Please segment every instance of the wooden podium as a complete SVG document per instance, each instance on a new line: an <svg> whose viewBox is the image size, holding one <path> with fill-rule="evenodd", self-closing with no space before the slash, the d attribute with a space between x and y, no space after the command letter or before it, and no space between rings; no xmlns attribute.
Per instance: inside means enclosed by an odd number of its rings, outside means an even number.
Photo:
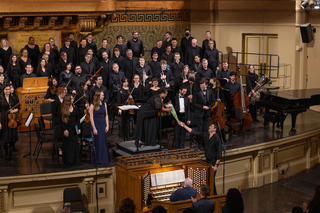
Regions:
<svg viewBox="0 0 320 213"><path fill-rule="evenodd" d="M18 94L19 101L23 100L20 105L20 112L22 116L21 126L19 126L18 130L19 132L24 131L28 131L29 129L28 128L24 126L25 121L30 112L34 113L34 118L32 122L32 126L30 127L34 128L33 123L37 123L37 118L40 117L40 104L44 102L45 102L44 97L46 94L48 87L48 77L36 77L34 78L25 78L23 82L23 87L17 88L16 91L17 96Z"/></svg>

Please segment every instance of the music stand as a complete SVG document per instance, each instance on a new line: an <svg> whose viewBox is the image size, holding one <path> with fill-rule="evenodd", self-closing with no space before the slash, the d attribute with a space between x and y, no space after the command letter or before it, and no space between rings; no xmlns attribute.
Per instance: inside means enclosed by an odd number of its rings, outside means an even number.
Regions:
<svg viewBox="0 0 320 213"><path fill-rule="evenodd" d="M22 157L24 158L28 156L31 156L31 125L30 125L32 121L34 116L32 112L30 112L28 116L24 125L27 127L29 127L29 153L28 153Z"/></svg>

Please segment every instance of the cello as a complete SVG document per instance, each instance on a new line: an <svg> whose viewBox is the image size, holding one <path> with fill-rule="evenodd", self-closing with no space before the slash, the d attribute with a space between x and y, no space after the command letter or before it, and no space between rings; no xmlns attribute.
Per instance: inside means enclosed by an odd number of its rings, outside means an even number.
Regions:
<svg viewBox="0 0 320 213"><path fill-rule="evenodd" d="M217 101L216 101L215 105L211 108L212 116L210 120L209 126L210 125L211 125L218 122L220 126L220 129L224 129L226 123L224 119L223 118L224 106L223 102ZM220 85L218 84L216 85L217 89L217 99L219 99L220 87Z"/></svg>
<svg viewBox="0 0 320 213"><path fill-rule="evenodd" d="M252 124L252 117L248 110L247 106L249 105L249 100L248 96L244 93L242 79L240 70L240 66L237 66L237 73L239 74L240 82L240 90L237 91L233 96L233 103L234 107L243 109L243 130L246 130L250 128ZM238 131L240 130L240 126L233 126L232 128ZM235 119L231 119L231 121L238 121Z"/></svg>

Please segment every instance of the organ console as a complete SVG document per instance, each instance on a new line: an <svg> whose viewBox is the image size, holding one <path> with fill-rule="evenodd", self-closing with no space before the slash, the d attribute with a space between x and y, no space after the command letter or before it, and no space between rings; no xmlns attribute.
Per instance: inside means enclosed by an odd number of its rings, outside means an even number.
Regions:
<svg viewBox="0 0 320 213"><path fill-rule="evenodd" d="M118 157L116 165L116 205L118 208L122 199L129 197L135 202L137 212L142 210L151 194L154 200L161 201L169 201L171 195L175 188L183 187L184 178L190 177L193 181L193 187L200 193L200 187L203 183L209 185L211 189L211 195L213 195L214 179L214 172L210 164L202 160L201 152L191 149L179 149L177 150L172 150L134 155Z"/></svg>

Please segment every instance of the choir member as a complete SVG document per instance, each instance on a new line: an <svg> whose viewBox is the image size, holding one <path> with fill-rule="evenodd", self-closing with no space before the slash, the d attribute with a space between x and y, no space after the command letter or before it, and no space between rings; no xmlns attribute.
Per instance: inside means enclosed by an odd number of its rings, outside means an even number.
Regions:
<svg viewBox="0 0 320 213"><path fill-rule="evenodd" d="M132 50L133 54L133 57L137 57L137 58L141 56L142 55L144 55L144 49L142 39L141 41L138 37L138 33L137 31L133 31L132 34L133 38L128 40L127 44L127 48Z"/></svg>
<svg viewBox="0 0 320 213"><path fill-rule="evenodd" d="M202 45L202 54L203 58L204 56L205 51L209 49L209 42L212 41L213 43L214 49L216 49L216 44L215 39L214 41L211 37L211 33L210 31L206 31L206 38L207 39L203 40Z"/></svg>
<svg viewBox="0 0 320 213"><path fill-rule="evenodd" d="M218 80L223 79L228 82L229 82L230 78L231 69L230 71L228 68L228 61L226 60L224 60L222 65L222 69L217 72L217 76ZM223 84L222 86L224 86Z"/></svg>
<svg viewBox="0 0 320 213"><path fill-rule="evenodd" d="M23 56L22 52L20 50L20 58L21 56L26 57L28 57L30 58L31 62L26 62L28 61L24 60L25 63L32 63L36 70L37 67L36 67L38 63L38 56L40 52L39 46L36 43L35 45L35 41L34 37L29 37L29 39L28 43L24 48L26 49L28 54L25 56ZM22 64L21 67L21 71L24 71L25 64ZM20 61L19 62L20 64Z"/></svg>
<svg viewBox="0 0 320 213"><path fill-rule="evenodd" d="M93 41L93 36L90 32L87 36L87 47L88 49L91 48L96 56L97 53L97 46L95 41Z"/></svg>
<svg viewBox="0 0 320 213"><path fill-rule="evenodd" d="M21 72L20 67L18 63L18 58L16 54L12 54L9 59L8 67L7 68L7 72L9 79L12 83L14 88L17 89L15 88L21 87L20 74Z"/></svg>
<svg viewBox="0 0 320 213"><path fill-rule="evenodd" d="M191 121L190 110L190 101L188 97L186 97L187 90L187 86L182 85L179 89L179 95L175 96L174 99L173 105L177 114L179 121L186 123L188 124L186 125L190 125ZM177 149L181 149L185 147L186 131L186 130L177 123L176 123L174 128L175 134L175 148Z"/></svg>
<svg viewBox="0 0 320 213"><path fill-rule="evenodd" d="M158 41L157 39L157 44L156 46L152 48L151 53L157 52L157 53L159 57L156 59L160 62L162 54L165 52L165 47L163 47L162 43L163 45L163 43L161 39L159 39Z"/></svg>
<svg viewBox="0 0 320 213"><path fill-rule="evenodd" d="M95 64L91 61L92 57L92 55L88 53L86 53L85 57L85 61L84 61L81 63L80 64L82 71L83 74L86 74L90 76L94 74L96 70L96 68Z"/></svg>
<svg viewBox="0 0 320 213"><path fill-rule="evenodd" d="M72 68L71 63L67 63L66 68L65 70L60 73L59 81L60 83L60 87L66 87L68 85L69 87L68 82L70 85L71 81L71 78L73 74L72 75L71 68ZM70 84L69 82L70 80Z"/></svg>
<svg viewBox="0 0 320 213"><path fill-rule="evenodd" d="M171 51L171 47L169 44L166 48L166 50L161 56L161 60L163 60L167 61L167 63L170 67L174 61L174 56L172 52Z"/></svg>
<svg viewBox="0 0 320 213"><path fill-rule="evenodd" d="M14 109L10 109L15 106L15 105L19 103L19 100L18 100L11 95L11 89L10 84L5 84L3 90L1 97L0 104L1 120L0 124L0 128L1 132L0 137L2 141L5 145L4 146L6 158L6 161L10 161L12 156L12 152L13 152L15 148L15 144L18 139L17 128L10 128L8 125L8 113L16 113L19 111L20 107L18 104Z"/></svg>
<svg viewBox="0 0 320 213"><path fill-rule="evenodd" d="M152 81L152 85L149 89L148 91L147 100L148 100L152 97L159 94L160 87L158 86L159 84L159 79L157 78L153 78Z"/></svg>
<svg viewBox="0 0 320 213"><path fill-rule="evenodd" d="M177 40L178 39L174 38L172 40L172 47L171 51L173 54L177 52L180 53L180 58L181 56L180 60L183 61L184 57L181 47L177 46Z"/></svg>
<svg viewBox="0 0 320 213"><path fill-rule="evenodd" d="M72 95L70 94L65 95L65 96L61 105L61 123L63 134L62 140L63 144L63 160L65 167L80 166L81 164L81 157L79 145L78 140L78 136L81 132L80 127L80 122L79 113L77 107L73 106L74 99Z"/></svg>
<svg viewBox="0 0 320 213"><path fill-rule="evenodd" d="M126 78L128 79L132 79L132 77L135 71L136 67L138 64L138 59L137 57L133 57L133 51L130 49L128 49L127 52L127 56L123 62L122 67L122 69L124 73Z"/></svg>
<svg viewBox="0 0 320 213"><path fill-rule="evenodd" d="M171 71L167 67L167 62L165 60L161 60L160 65L161 65L161 69L157 72L156 77L157 78L159 79L159 86L161 87L165 87L167 89L172 89L170 88L174 86L174 78Z"/></svg>
<svg viewBox="0 0 320 213"><path fill-rule="evenodd" d="M97 56L100 62L103 58L102 57L102 53L105 52L107 52L108 55L111 59L111 52L109 48L107 48L108 43L107 39L102 39L102 47L98 50L97 55Z"/></svg>
<svg viewBox="0 0 320 213"><path fill-rule="evenodd" d="M231 97L240 87L240 82L239 84L236 80L236 76L237 76L236 72L232 71L229 75L230 81L226 83L225 88L225 89L229 90L229 93Z"/></svg>
<svg viewBox="0 0 320 213"><path fill-rule="evenodd" d="M70 32L69 34L68 32L68 37L70 41L70 46L73 47L73 48L75 52L75 59L74 63L77 63L77 59L76 58L78 55L78 46L77 41L74 40L74 33Z"/></svg>
<svg viewBox="0 0 320 213"><path fill-rule="evenodd" d="M110 76L112 71L112 67L114 62L113 60L109 60L109 56L107 52L106 51L102 52L102 59L99 63L99 64L98 68L103 67L103 68L100 72L101 77L102 75L103 81L104 86L105 86L109 88L108 82L109 84L109 76Z"/></svg>
<svg viewBox="0 0 320 213"><path fill-rule="evenodd" d="M186 58L186 52L189 47L191 47L191 42L194 38L191 36L191 32L190 29L185 29L185 38L184 36L181 40L181 46L180 44L183 54L184 58ZM185 63L186 64L187 64L186 60Z"/></svg>
<svg viewBox="0 0 320 213"><path fill-rule="evenodd" d="M66 52L64 51L62 51L60 54L60 58L61 58L58 63L58 68L57 73L60 77L60 73L66 69L67 63L72 62L68 60L68 56ZM61 50L63 50L63 49L62 47Z"/></svg>
<svg viewBox="0 0 320 213"><path fill-rule="evenodd" d="M0 65L0 74L3 74L4 76L4 81L5 83L9 83L10 82L11 83L9 78L7 74L7 73L4 72L4 69L2 65Z"/></svg>
<svg viewBox="0 0 320 213"><path fill-rule="evenodd" d="M2 65L5 71L7 70L8 62L9 64L10 57L12 53L12 49L9 45L7 40L4 38L2 39L1 40L0 57Z"/></svg>
<svg viewBox="0 0 320 213"><path fill-rule="evenodd" d="M104 97L103 101L106 103L108 102L109 98L107 89L103 84L103 79L101 75L97 74L95 77L96 81L94 86L90 89L90 104L93 100L93 97L97 90L98 91L102 91L104 93Z"/></svg>
<svg viewBox="0 0 320 213"><path fill-rule="evenodd" d="M120 57L121 55L124 59L126 57L126 53L127 49L128 49L126 45L122 43L123 41L123 36L121 35L119 35L115 38L117 38L117 43L114 47L114 49L113 47L114 51L115 51L115 48L116 48L119 49L120 53ZM115 54L115 52L114 52L112 53Z"/></svg>
<svg viewBox="0 0 320 213"><path fill-rule="evenodd" d="M26 48L22 48L20 51L20 57L18 59L18 63L20 67L20 72L21 70L20 76L25 73L25 70L26 64L33 64L33 62L28 56L28 50ZM39 59L36 59L35 62L37 65L37 60Z"/></svg>
<svg viewBox="0 0 320 213"><path fill-rule="evenodd" d="M214 77L214 73L213 72L208 66L208 60L204 58L202 61L202 65L200 69L198 71L196 75L196 79L197 79L201 80L199 79L206 78L208 81L209 79Z"/></svg>
<svg viewBox="0 0 320 213"><path fill-rule="evenodd" d="M137 101L138 100L142 100L144 96L144 87L141 82L140 77L138 74L134 74L133 77L132 81L132 85L130 87L131 94L133 98L135 101L136 103Z"/></svg>
<svg viewBox="0 0 320 213"><path fill-rule="evenodd" d="M55 39L53 38L49 38L49 42L50 46L53 51L54 53L55 51L56 56L59 57L60 53L58 49L58 47L55 43Z"/></svg>
<svg viewBox="0 0 320 213"><path fill-rule="evenodd" d="M76 65L75 70L75 75L74 73L71 77L71 80L68 87L68 90L75 94L79 87L82 82L87 82L88 78L86 74L82 74L82 70L80 65Z"/></svg>
<svg viewBox="0 0 320 213"><path fill-rule="evenodd" d="M163 42L162 46L164 50L168 45L171 46L172 46L172 42L171 38L172 34L170 31L167 31L165 34L165 38L166 38Z"/></svg>
<svg viewBox="0 0 320 213"><path fill-rule="evenodd" d="M87 52L87 42L85 38L83 38L80 40L80 44L78 50L78 59L77 61L79 64L85 61L85 56Z"/></svg>
<svg viewBox="0 0 320 213"><path fill-rule="evenodd" d="M104 164L108 164L110 161L109 157L109 153L107 137L107 133L109 130L109 121L107 108L107 104L103 101L104 99L104 93L100 91L97 91L94 95L93 104L90 105L90 119L92 128L93 136L93 141L95 148L95 157L93 154L92 163Z"/></svg>
<svg viewBox="0 0 320 213"><path fill-rule="evenodd" d="M46 60L47 64L47 68L49 69L49 73L52 73L52 75L57 75L56 77L58 77L57 73L56 70L56 66L52 64L51 63L49 60L49 55L45 53L42 55L42 58Z"/></svg>
<svg viewBox="0 0 320 213"><path fill-rule="evenodd" d="M5 81L4 78L5 80L4 74L5 73L0 73L0 91L3 91L5 83Z"/></svg>
<svg viewBox="0 0 320 213"><path fill-rule="evenodd" d="M76 62L76 52L74 48L74 47L71 46L71 42L70 38L65 38L64 42L64 46L60 49L60 55L62 59L62 53L64 52L66 54L67 58L63 58L64 62L66 63L67 61L72 63L75 64ZM60 64L60 62L58 68L58 69L60 72L64 70L65 69L61 70Z"/></svg>
<svg viewBox="0 0 320 213"><path fill-rule="evenodd" d="M48 80L48 84L49 88L47 90L46 94L44 98L47 102L52 102L56 100L57 96L56 92L58 83L56 78L54 77L50 77Z"/></svg>
<svg viewBox="0 0 320 213"><path fill-rule="evenodd" d="M185 65L180 61L181 57L179 52L175 52L177 53L174 53L174 61L171 65L171 70L175 80L174 81L175 88L174 89L175 93L177 91L181 84L180 79L181 81L180 76L181 76L183 72L182 72Z"/></svg>
<svg viewBox="0 0 320 213"><path fill-rule="evenodd" d="M211 116L211 109L216 101L212 90L207 89L208 84L208 80L204 78L202 79L201 79L199 83L200 85L200 91L195 93L192 100L192 104L195 110L194 114L197 121L197 126L198 132L203 133L208 131L209 123ZM203 140L199 140L198 142L198 146L199 150L203 151L205 147L204 148Z"/></svg>
<svg viewBox="0 0 320 213"><path fill-rule="evenodd" d="M254 97L256 96L256 92L253 90L255 87L258 81L258 76L255 72L255 68L253 65L249 65L248 68L249 71L247 76L246 77L246 91L248 96L251 91L252 91ZM257 118L257 107L255 104L251 103L249 105L249 111L252 117L253 122L254 121L258 121Z"/></svg>
<svg viewBox="0 0 320 213"><path fill-rule="evenodd" d="M54 101L52 102L51 103L52 122L52 128L54 129L55 126L61 125L61 105L66 94L66 92L65 88L59 87L56 90L56 96Z"/></svg>
<svg viewBox="0 0 320 213"><path fill-rule="evenodd" d="M117 104L120 105L127 105L129 99L133 99L132 95L130 94L129 85L128 79L124 77L124 78L121 79L121 86L117 93ZM123 137L124 141L130 140L129 139L129 124L130 118L129 111L127 110L122 111L120 108L119 111L118 111L121 116L120 131L120 137Z"/></svg>
<svg viewBox="0 0 320 213"><path fill-rule="evenodd" d="M196 71L194 72L198 72L202 67L202 65L201 60L199 55L195 55L197 56L194 56L194 58L193 62L191 66L189 66L191 70Z"/></svg>
<svg viewBox="0 0 320 213"><path fill-rule="evenodd" d="M147 88L149 88L149 84L151 83L152 76L153 78L152 72L150 66L145 64L145 57L143 56L142 55L139 59L139 65L136 67L135 74L137 74L139 75L142 82L142 85Z"/></svg>
<svg viewBox="0 0 320 213"><path fill-rule="evenodd" d="M157 71L161 69L160 62L158 60L159 57L157 56L159 56L157 52L152 52L152 60L148 62L149 67L150 66L152 73L153 76L156 76Z"/></svg>
<svg viewBox="0 0 320 213"><path fill-rule="evenodd" d="M171 111L171 107L167 108L162 107L163 100L167 97L168 92L165 88L161 88L158 94L152 97L143 105L142 105L138 111L137 116L137 122L135 128L135 144L137 148L139 145L139 141L143 142L146 145L150 146L154 146L158 143L156 139L159 128L158 123L158 116L157 114L153 115L150 115L150 111L164 111L169 112Z"/></svg>
<svg viewBox="0 0 320 213"><path fill-rule="evenodd" d="M21 82L22 87L23 85L23 80L26 78L33 78L37 76L33 73L33 66L30 64L26 64L25 70L27 71L22 75L21 76L20 78Z"/></svg>
<svg viewBox="0 0 320 213"><path fill-rule="evenodd" d="M191 46L187 48L185 58L185 64L188 64L190 67L192 64L193 60L196 55L200 56L201 59L201 49L198 45L197 47L197 41L196 39L192 39L192 41Z"/></svg>
<svg viewBox="0 0 320 213"><path fill-rule="evenodd" d="M53 74L49 73L49 69L48 69L46 60L42 58L39 61L36 72L36 76L39 77L53 76L51 75Z"/></svg>
<svg viewBox="0 0 320 213"><path fill-rule="evenodd" d="M99 61L97 57L95 55L92 49L90 48L88 48L87 53L89 53L91 56L91 62L95 65L95 69L97 66Z"/></svg>
<svg viewBox="0 0 320 213"><path fill-rule="evenodd" d="M45 43L43 47L43 49L41 53L39 55L39 59L42 58L43 55L46 54L50 57L49 58L48 62L52 67L49 68L55 71L58 63L58 57L51 47L49 43Z"/></svg>
<svg viewBox="0 0 320 213"><path fill-rule="evenodd" d="M111 58L113 62L118 63L118 64L120 68L121 71L122 69L122 64L124 60L124 57L120 54L120 50L118 48L114 48L113 53L114 51L113 57Z"/></svg>
<svg viewBox="0 0 320 213"><path fill-rule="evenodd" d="M214 44L212 40L211 39L208 43L208 47L209 46L205 51L204 54L204 58L208 59L209 67L213 71L215 76L216 76L216 69L218 72L219 68L219 52L214 46Z"/></svg>
<svg viewBox="0 0 320 213"><path fill-rule="evenodd" d="M110 75L109 82L110 96L111 100L113 97L113 93L119 89L120 89L121 82L122 78L126 77L125 76L123 71L119 70L119 65L116 63L114 63L112 67L112 71L113 70Z"/></svg>

